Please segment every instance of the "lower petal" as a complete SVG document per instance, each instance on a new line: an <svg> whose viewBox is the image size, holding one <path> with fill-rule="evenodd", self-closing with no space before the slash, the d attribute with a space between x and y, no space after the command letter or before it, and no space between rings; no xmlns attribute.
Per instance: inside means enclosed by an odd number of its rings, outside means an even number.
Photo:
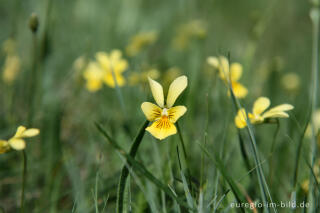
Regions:
<svg viewBox="0 0 320 213"><path fill-rule="evenodd" d="M173 135L177 133L177 130L174 124L169 121L168 118L162 118L157 121L156 121L150 126L145 129L152 134L155 138L162 140L171 135Z"/></svg>

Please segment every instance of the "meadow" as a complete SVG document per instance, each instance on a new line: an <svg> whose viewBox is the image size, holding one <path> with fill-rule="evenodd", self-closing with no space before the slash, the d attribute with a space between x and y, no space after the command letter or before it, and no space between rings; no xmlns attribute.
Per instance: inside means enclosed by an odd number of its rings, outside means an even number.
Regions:
<svg viewBox="0 0 320 213"><path fill-rule="evenodd" d="M57 213L72 212L76 213L129 212L137 213L156 212L170 213L183 212L306 212L313 213L320 212L320 152L319 63L319 41L320 1L315 1L198 0L110 0L38 1L0 0L0 213Z"/></svg>

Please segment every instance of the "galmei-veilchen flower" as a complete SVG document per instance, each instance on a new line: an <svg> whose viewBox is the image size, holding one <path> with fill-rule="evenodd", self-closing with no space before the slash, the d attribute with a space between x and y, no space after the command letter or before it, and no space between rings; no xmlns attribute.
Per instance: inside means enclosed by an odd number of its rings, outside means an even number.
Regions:
<svg viewBox="0 0 320 213"><path fill-rule="evenodd" d="M248 116L252 124L258 124L263 123L267 120L265 119L274 118L286 118L290 116L285 112L291 110L295 107L289 104L282 104L272 108L266 111L266 110L270 105L270 101L268 98L264 97L259 97L254 103L252 111L252 113L248 112ZM244 108L238 110L238 112L235 118L235 123L238 128L242 128L246 127L247 123L246 122L246 112Z"/></svg>
<svg viewBox="0 0 320 213"><path fill-rule="evenodd" d="M208 57L207 62L210 65L219 70L219 76L228 86L229 82L229 78L230 78L230 82L235 96L238 98L245 98L248 93L248 92L247 88L242 85L242 84L238 82L242 75L243 69L241 64L239 63L232 63L229 68L229 62L227 58L223 56L218 57L220 58L214 57Z"/></svg>
<svg viewBox="0 0 320 213"><path fill-rule="evenodd" d="M116 85L120 87L125 85L126 81L123 76L123 72L128 68L128 62L122 58L122 54L120 50L114 50L109 54L104 52L100 52L96 53L96 61L91 61L88 65L86 69L83 74L84 77L87 82L86 85L87 89L91 92L94 92L102 88L103 84L104 83L111 88L115 88Z"/></svg>
<svg viewBox="0 0 320 213"><path fill-rule="evenodd" d="M16 131L15 135L8 140L0 140L0 154L4 153L10 150L11 149L17 150L21 150L25 149L26 145L24 138L28 138L36 136L40 133L39 129L33 128L27 129L27 128L23 126L19 126Z"/></svg>
<svg viewBox="0 0 320 213"><path fill-rule="evenodd" d="M150 78L148 79L153 97L157 104L158 105L148 102L142 103L141 108L147 119L153 123L145 129L149 132L156 138L162 140L169 136L177 133L176 125L175 127L174 123L188 110L185 106L173 106L176 100L179 96L185 89L187 87L188 81L186 76L180 76L173 81L169 87L167 98L165 103L163 89L159 83L154 80Z"/></svg>

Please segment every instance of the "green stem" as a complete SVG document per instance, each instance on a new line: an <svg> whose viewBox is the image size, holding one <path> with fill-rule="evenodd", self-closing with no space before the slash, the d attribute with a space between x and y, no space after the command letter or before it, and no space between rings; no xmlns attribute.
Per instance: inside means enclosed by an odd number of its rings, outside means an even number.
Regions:
<svg viewBox="0 0 320 213"><path fill-rule="evenodd" d="M117 213L121 213L123 212L123 208L124 194L126 185L126 181L128 177L129 173L129 171L126 165L129 164L129 165L131 164L127 161L125 165L124 165L122 169L118 187L117 196ZM149 121L145 121L145 122L140 129L130 149L129 155L133 158L134 158L137 152L143 138L145 131L145 130L149 123Z"/></svg>
<svg viewBox="0 0 320 213"><path fill-rule="evenodd" d="M320 9L316 6L318 5L314 5L314 6L311 10L310 14L313 25L313 29L312 56L312 76L313 80L312 87L312 97L311 101L312 101L311 115L313 115L316 110L317 106L317 101L318 79L318 72L319 64L318 66L319 48L319 27ZM313 168L316 156L317 146L316 132L317 132L316 126L314 121L312 120L311 124L312 130L311 152L311 165ZM313 203L314 199L313 190L313 185L314 181L311 173L310 172L309 193L310 199L310 203ZM310 212L314 210L314 205L311 205ZM317 3L319 3L318 0Z"/></svg>
<svg viewBox="0 0 320 213"><path fill-rule="evenodd" d="M27 122L30 127L32 124L34 112L34 100L36 96L35 93L36 93L38 80L37 71L37 58L38 60L37 53L37 35L35 31L32 35L33 47L32 53L33 53L32 69L30 74L29 77L29 91L28 98L27 103L28 101L29 112Z"/></svg>
<svg viewBox="0 0 320 213"><path fill-rule="evenodd" d="M191 177L191 173L189 167L188 156L186 150L184 141L180 127L178 123L178 121L176 124L178 132L178 133L180 140L180 144L182 148L183 152L185 166L186 168L185 167L188 177L188 181L189 187L191 191L192 195L193 194Z"/></svg>
<svg viewBox="0 0 320 213"><path fill-rule="evenodd" d="M25 191L25 187L27 176L27 156L25 150L22 151L23 155L23 164L22 181L22 187L21 194L20 209L21 207L20 212L23 213L24 211L24 205Z"/></svg>

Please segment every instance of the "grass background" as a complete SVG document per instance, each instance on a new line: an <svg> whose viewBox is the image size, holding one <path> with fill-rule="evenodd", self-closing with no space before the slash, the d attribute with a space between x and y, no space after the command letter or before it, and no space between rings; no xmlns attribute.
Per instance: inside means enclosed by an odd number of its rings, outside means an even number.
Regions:
<svg viewBox="0 0 320 213"><path fill-rule="evenodd" d="M289 103L295 106L288 119L281 120L274 153L270 153L271 145L277 125L259 125L254 128L261 160L274 160L273 167L264 162L263 168L274 201L289 201L292 192L297 191L297 201L308 199L299 186L302 181L309 178L310 172L303 157L300 163L298 185L295 189L292 185L297 148L302 129L307 121L310 104L312 29L309 13L312 5L307 1L206 0L202 1L182 0L176 1L134 0L86 1L82 0L68 1L18 1L0 0L0 44L11 37L17 41L17 52L21 59L21 71L13 85L0 84L0 135L3 140L12 135L18 125L31 125L41 130L41 135L27 145L28 173L25 212L95 212L98 205L100 212L111 212L115 211L116 189L124 159L104 139L96 128L93 122L100 122L121 146L128 150L134 136L145 119L140 107L142 102L152 100L149 87L145 84L121 87L125 105L125 113L121 110L116 91L107 87L95 93L86 91L82 75L73 68L74 60L83 55L92 60L97 51L125 50L132 36L142 31L158 31L158 40L136 57L123 56L129 63L129 68L124 74L128 78L133 71L140 72L146 67L154 67L161 71L160 83L164 80L165 71L171 67L177 67L189 78L189 86L177 103L187 105L188 111L179 121L189 158L189 167L191 175L200 182L200 168L202 151L198 143L205 144L209 153L220 156L226 171L242 190L243 195L248 194L253 201L261 201L258 184L254 173L249 175L241 155L237 130L233 122L235 113L232 101L225 87L206 63L207 56L226 55L230 53L232 61L241 63L245 69L241 81L249 90L249 95L240 103L250 109L256 97L265 96L270 98L273 106L284 103ZM176 148L180 138L177 134L161 142L146 133L136 158L156 177L166 185L170 184L181 198L186 199L180 175ZM139 172L130 179L126 194L127 204L133 212L179 212L179 206ZM0 156L0 205L5 212L18 212L20 200L22 153L12 152ZM204 207L217 195L215 205L229 187L210 159L204 156ZM184 49L178 51L172 44L181 26L194 20L201 20L207 35L202 38L191 38ZM293 92L286 90L281 80L286 73L296 73L300 79L300 87ZM27 25L32 12L38 15L39 29L34 37ZM237 211L228 207L234 200L234 196L230 191L220 204L220 211ZM309 156L310 140L305 138L301 156ZM245 131L240 131L250 154L248 138ZM199 191L195 190L192 196L198 207ZM3 66L6 55L2 52L0 56L0 65ZM211 206L202 212L213 212ZM36 65L34 66L34 50L36 50ZM36 66L37 77L32 73ZM279 212L290 211L281 208ZM254 158L249 154L252 164Z"/></svg>

